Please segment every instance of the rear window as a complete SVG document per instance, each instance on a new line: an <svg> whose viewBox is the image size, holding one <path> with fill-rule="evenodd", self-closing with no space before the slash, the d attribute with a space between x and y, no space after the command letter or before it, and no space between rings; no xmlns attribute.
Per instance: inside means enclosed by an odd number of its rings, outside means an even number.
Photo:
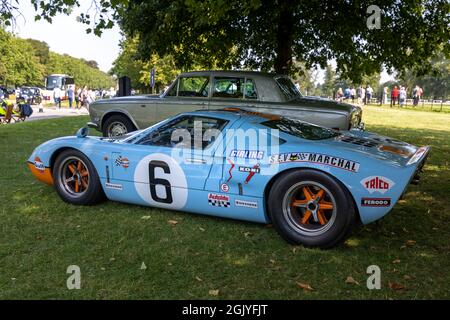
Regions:
<svg viewBox="0 0 450 320"><path fill-rule="evenodd" d="M275 78L275 81L282 92L285 96L287 100L292 100L301 97L301 93L290 79L286 77L277 77L279 78Z"/></svg>
<svg viewBox="0 0 450 320"><path fill-rule="evenodd" d="M287 134L301 138L309 140L319 140L326 139L338 136L340 134L333 130L317 126L297 120L284 118L262 122L263 125L273 129L277 129Z"/></svg>

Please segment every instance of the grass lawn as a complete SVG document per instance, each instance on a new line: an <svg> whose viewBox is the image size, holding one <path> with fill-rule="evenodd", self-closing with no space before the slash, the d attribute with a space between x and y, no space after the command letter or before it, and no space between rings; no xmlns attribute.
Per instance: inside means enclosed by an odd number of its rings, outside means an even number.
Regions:
<svg viewBox="0 0 450 320"><path fill-rule="evenodd" d="M328 251L291 246L284 242L270 226L256 224L109 202L91 207L78 207L63 203L52 188L37 182L28 171L25 161L36 145L55 137L72 134L87 121L88 117L75 117L29 122L0 126L0 299L34 298L97 299L141 298L148 299L192 298L215 299L317 299L321 298L342 299L450 299L450 175L449 166L450 144L450 114L371 107L365 107L363 120L368 130L387 135L419 145L431 145L433 149L419 186L411 186L405 198L380 222L356 229L350 239L339 247ZM374 264L381 268L381 290L368 290L366 286L366 268ZM68 290L66 285L68 265L78 265L81 269L81 290ZM309 284L314 290L303 290L297 283ZM349 275L358 283L345 283ZM174 226L167 220L177 220ZM217 297L211 290L219 290ZM146 268L140 269L144 261Z"/></svg>

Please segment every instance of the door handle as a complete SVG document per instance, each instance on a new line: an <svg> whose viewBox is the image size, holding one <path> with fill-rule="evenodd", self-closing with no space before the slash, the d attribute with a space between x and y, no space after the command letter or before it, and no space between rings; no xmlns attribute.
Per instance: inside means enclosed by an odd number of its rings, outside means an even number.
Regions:
<svg viewBox="0 0 450 320"><path fill-rule="evenodd" d="M205 164L206 162L207 161L203 159L193 158L186 158L185 161L189 163Z"/></svg>

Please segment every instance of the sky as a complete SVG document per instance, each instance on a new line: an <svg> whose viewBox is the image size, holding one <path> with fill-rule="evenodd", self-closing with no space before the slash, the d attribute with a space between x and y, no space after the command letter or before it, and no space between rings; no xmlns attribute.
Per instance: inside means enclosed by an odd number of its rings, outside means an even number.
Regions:
<svg viewBox="0 0 450 320"><path fill-rule="evenodd" d="M88 26L76 21L76 17L82 12L85 12L91 2L90 0L81 0L82 5L81 9L74 9L74 12L69 16L61 14L53 18L52 25L45 20L34 21L35 12L34 8L29 0L19 1L19 10L23 16L17 17L16 24L13 31L21 38L31 38L46 42L49 46L50 50L61 54L65 53L77 58L83 58L87 60L93 60L97 61L100 69L106 72L110 70L113 62L120 53L119 42L121 38L120 29L116 26L112 29L104 31L101 37L96 36L93 34L87 34L85 30Z"/></svg>

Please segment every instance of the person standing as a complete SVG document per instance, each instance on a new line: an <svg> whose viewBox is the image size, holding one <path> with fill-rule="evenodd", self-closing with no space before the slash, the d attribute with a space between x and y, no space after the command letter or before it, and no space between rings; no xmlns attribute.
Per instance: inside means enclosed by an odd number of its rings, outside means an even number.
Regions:
<svg viewBox="0 0 450 320"><path fill-rule="evenodd" d="M391 93L391 108L393 105L394 107L398 98L399 92L397 86L394 86L394 87Z"/></svg>
<svg viewBox="0 0 450 320"><path fill-rule="evenodd" d="M350 91L350 96L352 100L352 102L353 104L356 96L356 91L354 87L352 86L351 90Z"/></svg>
<svg viewBox="0 0 450 320"><path fill-rule="evenodd" d="M58 105L59 110L61 107L61 89L59 87L55 87L53 91L53 99L54 97L55 106Z"/></svg>
<svg viewBox="0 0 450 320"><path fill-rule="evenodd" d="M387 104L388 91L388 87L386 85L383 89L382 104Z"/></svg>
<svg viewBox="0 0 450 320"><path fill-rule="evenodd" d="M405 87L402 86L399 91L399 96L398 94L399 99L399 103L400 107L403 107L405 103L406 99L406 91Z"/></svg>
<svg viewBox="0 0 450 320"><path fill-rule="evenodd" d="M69 86L67 93L69 104L69 109L73 108L72 107L75 96L75 91L73 86Z"/></svg>
<svg viewBox="0 0 450 320"><path fill-rule="evenodd" d="M416 107L418 105L420 97L420 89L418 85L417 84L414 88L412 93L413 97L413 106Z"/></svg>
<svg viewBox="0 0 450 320"><path fill-rule="evenodd" d="M80 107L81 93L81 87L79 87L76 92L75 98L76 108L77 109L81 108Z"/></svg>
<svg viewBox="0 0 450 320"><path fill-rule="evenodd" d="M368 104L372 101L371 100L373 94L373 90L370 85L367 85L366 90L366 104Z"/></svg>

